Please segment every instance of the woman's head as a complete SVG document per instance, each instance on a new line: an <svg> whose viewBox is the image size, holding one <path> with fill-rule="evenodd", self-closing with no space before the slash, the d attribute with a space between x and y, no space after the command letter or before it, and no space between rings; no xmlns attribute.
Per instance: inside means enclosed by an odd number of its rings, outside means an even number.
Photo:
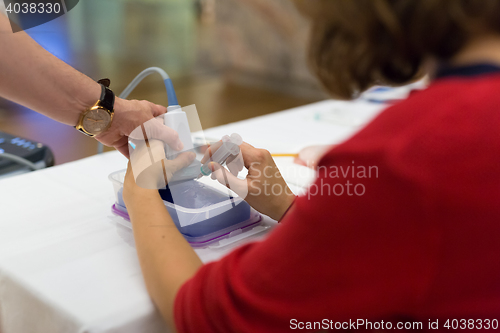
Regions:
<svg viewBox="0 0 500 333"><path fill-rule="evenodd" d="M348 99L376 84L393 85L405 84L422 76L422 64L429 59L447 61L457 54L471 38L484 33L500 32L500 0L295 0L300 10L310 18L312 26L309 56L311 67L328 91L336 97Z"/></svg>

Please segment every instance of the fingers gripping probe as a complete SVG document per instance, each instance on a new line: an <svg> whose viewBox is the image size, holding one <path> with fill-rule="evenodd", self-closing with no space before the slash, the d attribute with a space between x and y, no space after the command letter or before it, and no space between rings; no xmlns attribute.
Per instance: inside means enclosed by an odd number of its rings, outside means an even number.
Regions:
<svg viewBox="0 0 500 333"><path fill-rule="evenodd" d="M211 175L212 171L208 165L213 162L217 163L221 165L226 161L229 156L236 156L239 154L240 150L239 146L242 144L242 139L240 135L234 133L230 136L225 135L222 139L222 144L217 150L200 168L200 173L198 179L204 176Z"/></svg>
<svg viewBox="0 0 500 333"><path fill-rule="evenodd" d="M162 78L167 92L168 102L168 107L179 107L177 97L173 85L172 81L167 73L162 69L158 67L151 67L144 70L135 77L119 96L119 98L126 99L129 95L137 86L143 79L150 75L155 73L159 74ZM98 146L98 154L103 153L103 145L99 141ZM132 141L128 141L134 150L135 149L135 145Z"/></svg>

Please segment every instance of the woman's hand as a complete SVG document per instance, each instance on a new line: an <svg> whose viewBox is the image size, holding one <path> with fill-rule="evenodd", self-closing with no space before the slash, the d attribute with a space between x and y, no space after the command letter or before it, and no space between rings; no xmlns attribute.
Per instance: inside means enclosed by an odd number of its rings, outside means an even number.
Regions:
<svg viewBox="0 0 500 333"><path fill-rule="evenodd" d="M131 162L129 160L123 186L123 199L127 208L129 209L133 208L133 203L138 204L138 201L146 200L153 197L159 196L158 189L147 189L141 187L136 183L132 168Z"/></svg>
<svg viewBox="0 0 500 333"><path fill-rule="evenodd" d="M128 141L128 137L133 130L155 117L162 115L167 111L166 107L146 101L128 100L116 98L114 110L115 110L111 127L103 133L97 136L96 139L105 145L110 146L115 148L128 158L129 156ZM159 124L158 130L154 131L154 136L149 139L157 139L163 141L171 147L177 150L181 150L184 147L176 132L163 124Z"/></svg>
<svg viewBox="0 0 500 333"><path fill-rule="evenodd" d="M123 196L132 225L137 252L147 289L150 295L163 317L170 326L172 332L175 332L174 313L174 301L179 289L189 279L193 277L198 269L202 266L202 262L181 233L177 229L160 196L157 189L144 189L136 184L131 164L132 160L129 164L125 178ZM173 173L177 167L183 165L183 161L187 162L194 154L182 157L166 163L169 171Z"/></svg>
<svg viewBox="0 0 500 333"><path fill-rule="evenodd" d="M302 149L299 153L298 157L293 161L297 164L305 166L314 169L316 169L320 160L334 145L316 145L314 146L309 146Z"/></svg>
<svg viewBox="0 0 500 333"><path fill-rule="evenodd" d="M134 176L133 169L133 163L138 163L138 161L132 158L129 162L123 185L123 198L126 205L127 209L133 209L133 205L141 204L145 199L148 200L154 197L159 197L158 188L153 188L148 185L155 184L162 184L162 188L168 183L168 179L171 179L174 173L190 165L196 156L196 154L192 152L186 152L180 154L173 160L164 159L156 163L139 174Z"/></svg>
<svg viewBox="0 0 500 333"><path fill-rule="evenodd" d="M209 166L213 172L212 179L216 179L222 184L226 186L243 198L254 208L260 212L267 215L276 220L280 220L295 199L295 195L291 191L282 177L271 155L267 150L255 148L247 143L243 143L240 147L240 155L230 161L226 162L230 172L218 164L212 162ZM216 150L220 147L220 142L210 146L201 162L205 163ZM244 165L248 170L248 176L244 179L240 179L236 177L237 173L241 170Z"/></svg>

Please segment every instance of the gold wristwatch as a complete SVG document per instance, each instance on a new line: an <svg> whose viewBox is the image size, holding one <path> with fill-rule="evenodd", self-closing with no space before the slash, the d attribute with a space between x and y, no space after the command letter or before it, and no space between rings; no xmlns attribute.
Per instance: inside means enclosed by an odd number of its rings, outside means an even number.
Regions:
<svg viewBox="0 0 500 333"><path fill-rule="evenodd" d="M88 136L93 137L106 131L111 125L114 113L114 108L115 94L109 89L110 83L110 79L102 79L98 81L102 88L101 97L92 107L86 110L81 114L78 122L75 128L82 133Z"/></svg>

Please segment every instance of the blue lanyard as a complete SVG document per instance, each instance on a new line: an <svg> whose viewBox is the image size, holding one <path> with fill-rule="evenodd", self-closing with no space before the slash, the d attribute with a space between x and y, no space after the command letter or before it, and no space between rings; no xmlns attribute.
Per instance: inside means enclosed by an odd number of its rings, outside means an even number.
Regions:
<svg viewBox="0 0 500 333"><path fill-rule="evenodd" d="M461 66L441 66L437 71L435 78L437 79L451 77L473 77L482 75L500 73L500 66L484 63L471 65Z"/></svg>

